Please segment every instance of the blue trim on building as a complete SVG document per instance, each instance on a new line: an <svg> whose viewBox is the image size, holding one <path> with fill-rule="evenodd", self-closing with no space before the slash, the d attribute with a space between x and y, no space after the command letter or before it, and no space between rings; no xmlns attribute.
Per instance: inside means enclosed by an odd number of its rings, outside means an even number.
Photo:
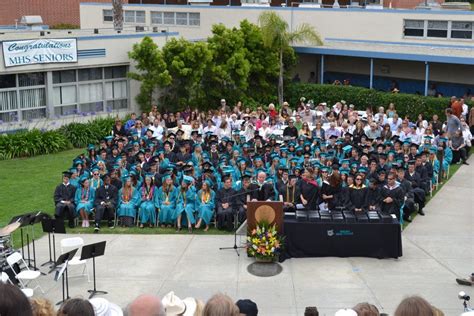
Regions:
<svg viewBox="0 0 474 316"><path fill-rule="evenodd" d="M403 60L411 61L432 62L456 64L470 65L474 65L474 58L464 57L441 56L431 55L408 54L400 53L379 52L371 51L351 50L341 49L331 49L320 47L293 47L297 53L316 54L344 56L368 58L386 59Z"/></svg>
<svg viewBox="0 0 474 316"><path fill-rule="evenodd" d="M106 50L105 48L103 49L92 49L82 50L78 50L77 53L78 58L82 59L83 58L88 58L105 57L106 55Z"/></svg>
<svg viewBox="0 0 474 316"><path fill-rule="evenodd" d="M444 48L465 49L474 49L474 45L461 45L439 44L420 43L406 42L390 42L386 41L366 40L349 39L333 38L325 38L324 41L337 42L359 43L366 44L377 44L386 45L409 46L413 46L437 48Z"/></svg>
<svg viewBox="0 0 474 316"><path fill-rule="evenodd" d="M153 33L155 32L150 33L140 32L139 33L127 34L120 33L103 35L99 34L90 36L78 36L77 39L78 41L85 40L97 40L112 39L133 38L142 38L146 36L153 37L157 37L178 36L180 32Z"/></svg>
<svg viewBox="0 0 474 316"><path fill-rule="evenodd" d="M233 10L237 9L242 10L284 10L307 11L315 11L319 10L328 11L339 11L362 12L371 12L391 14L405 14L410 13L440 15L470 15L474 17L474 11L441 10L415 10L393 9L367 9L349 8L345 9L323 8L311 8L289 7L265 7L227 6L210 6L174 5L152 4L125 4L124 7L158 7L181 8L185 7L189 8L204 9L228 9ZM87 2L79 5L90 6L110 6L112 4L104 3Z"/></svg>

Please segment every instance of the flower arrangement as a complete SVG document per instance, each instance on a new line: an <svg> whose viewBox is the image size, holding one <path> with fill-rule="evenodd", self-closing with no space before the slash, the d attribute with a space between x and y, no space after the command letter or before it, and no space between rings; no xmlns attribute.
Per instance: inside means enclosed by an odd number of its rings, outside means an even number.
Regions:
<svg viewBox="0 0 474 316"><path fill-rule="evenodd" d="M247 254L252 257L259 259L270 260L275 260L281 252L283 244L283 237L278 234L277 230L275 225L270 226L267 222L258 222L256 228L249 232L247 239Z"/></svg>

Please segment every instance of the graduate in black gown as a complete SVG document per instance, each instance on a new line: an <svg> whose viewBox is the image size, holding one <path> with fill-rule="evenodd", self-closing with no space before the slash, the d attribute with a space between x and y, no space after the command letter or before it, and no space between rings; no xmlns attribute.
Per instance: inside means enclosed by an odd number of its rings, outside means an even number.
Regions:
<svg viewBox="0 0 474 316"><path fill-rule="evenodd" d="M300 189L297 184L298 178L295 174L289 176L289 180L286 184L282 184L279 190L279 200L284 203L283 210L285 212L292 212L296 211L296 205L301 203L301 193Z"/></svg>
<svg viewBox="0 0 474 316"><path fill-rule="evenodd" d="M249 173L245 173L242 177L242 187L237 191L236 202L236 209L238 217L238 221L240 224L244 222L246 220L247 216L246 211L247 213L247 203L251 198L251 174Z"/></svg>
<svg viewBox="0 0 474 316"><path fill-rule="evenodd" d="M414 197L414 202L419 204L419 209L418 213L423 216L425 215L423 209L425 205L426 199L426 195L424 190L422 187L422 181L420 176L415 167L415 161L408 161L408 169L405 173L405 179L411 182L412 190Z"/></svg>
<svg viewBox="0 0 474 316"><path fill-rule="evenodd" d="M312 179L310 170L306 169L303 172L301 181L299 181L301 194L300 197L302 203L305 207L306 210L318 210L320 188L317 183L314 179Z"/></svg>
<svg viewBox="0 0 474 316"><path fill-rule="evenodd" d="M411 184L411 182L406 179L405 178L405 172L404 168L400 166L397 170L397 180L399 183L404 192L404 202L403 215L403 219L408 222L411 222L410 217L410 215L416 212L415 205L413 190Z"/></svg>
<svg viewBox="0 0 474 316"><path fill-rule="evenodd" d="M349 187L349 195L351 207L351 210L357 212L362 212L367 210L367 193L368 191L365 185L362 181L365 180L361 174L357 174L354 179L355 183Z"/></svg>
<svg viewBox="0 0 474 316"><path fill-rule="evenodd" d="M76 187L74 187L69 181L72 172L66 171L63 174L63 182L57 186L54 193L55 211L55 217L63 219L66 215L68 219L68 224L70 228L74 228L75 207L76 207L74 203Z"/></svg>
<svg viewBox="0 0 474 316"><path fill-rule="evenodd" d="M382 203L381 186L378 185L378 179L374 177L371 177L367 180L369 180L369 187L367 188L366 203L368 212L369 211L380 211Z"/></svg>
<svg viewBox="0 0 474 316"><path fill-rule="evenodd" d="M387 184L383 186L381 192L382 202L381 211L386 214L394 214L398 219L400 214L400 209L403 203L404 197L404 193L402 189L396 181L396 176L390 172L387 176Z"/></svg>
<svg viewBox="0 0 474 316"><path fill-rule="evenodd" d="M224 179L224 186L217 192L216 196L217 218L217 223L218 229L233 230L233 225L236 200L236 191L232 187L232 177L227 175Z"/></svg>
<svg viewBox="0 0 474 316"><path fill-rule="evenodd" d="M94 206L96 210L94 232L98 232L100 229L100 221L105 218L108 222L108 227L111 228L115 226L113 221L115 217L116 208L118 203L118 190L115 186L111 184L111 178L109 174L103 175L104 184L97 189L95 196Z"/></svg>
<svg viewBox="0 0 474 316"><path fill-rule="evenodd" d="M250 188L252 191L251 196L253 201L270 201L275 199L275 192L273 184L266 182L266 173L262 171L258 173L257 177L257 181L250 186Z"/></svg>
<svg viewBox="0 0 474 316"><path fill-rule="evenodd" d="M320 195L321 199L321 202L326 204L329 210L335 210L338 203L337 197L341 190L341 181L340 176L336 175L327 176L328 168L326 167L322 167L323 175L323 183L321 187Z"/></svg>

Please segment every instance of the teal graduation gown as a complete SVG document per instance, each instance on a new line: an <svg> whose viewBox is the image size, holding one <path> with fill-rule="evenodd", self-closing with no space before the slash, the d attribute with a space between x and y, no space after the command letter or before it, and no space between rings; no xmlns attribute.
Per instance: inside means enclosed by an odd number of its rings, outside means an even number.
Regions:
<svg viewBox="0 0 474 316"><path fill-rule="evenodd" d="M118 194L119 196L119 201L117 211L117 216L120 217L130 217L135 218L136 216L136 208L140 201L140 191L135 188L133 188L132 196L130 200L127 204L127 202L123 200L123 189L124 188L120 189Z"/></svg>
<svg viewBox="0 0 474 316"><path fill-rule="evenodd" d="M78 188L75 193L76 215L81 211L79 210L84 209L85 212L90 214L92 212L93 204L95 197L95 190L92 188L88 188L86 191L82 188Z"/></svg>
<svg viewBox="0 0 474 316"><path fill-rule="evenodd" d="M197 195L196 201L196 205L198 210L198 218L200 218L204 221L206 225L209 225L212 220L213 214L214 216L215 202L215 192L212 190L210 190L210 197L209 201L206 202L202 200L202 190L200 190Z"/></svg>
<svg viewBox="0 0 474 316"><path fill-rule="evenodd" d="M175 214L177 194L178 190L175 186L171 186L171 189L169 193L164 192L162 185L157 191L155 195L155 199L157 200L157 204L159 209L159 224L172 224L175 219L174 213ZM168 194L168 198L169 206L165 203L167 199Z"/></svg>
<svg viewBox="0 0 474 316"><path fill-rule="evenodd" d="M188 216L182 216L182 224L187 226L187 217L193 225L195 222L194 213L196 209L196 190L194 186L190 186L184 194L179 188L178 193L177 199L175 219L180 215L184 213Z"/></svg>
<svg viewBox="0 0 474 316"><path fill-rule="evenodd" d="M139 213L140 223L144 224L147 223L156 224L156 209L158 206L155 196L157 190L155 186L152 184L150 191L147 192L144 185L140 190L141 198L139 206Z"/></svg>

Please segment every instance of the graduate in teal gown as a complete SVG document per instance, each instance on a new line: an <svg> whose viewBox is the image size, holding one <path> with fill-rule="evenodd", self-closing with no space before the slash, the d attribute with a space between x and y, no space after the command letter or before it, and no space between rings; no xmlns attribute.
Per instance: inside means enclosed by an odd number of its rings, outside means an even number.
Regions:
<svg viewBox="0 0 474 316"><path fill-rule="evenodd" d="M199 229L203 221L205 223L205 227L204 231L208 231L210 222L211 222L214 214L215 204L215 192L211 189L212 185L209 180L205 180L202 185L202 189L198 191L196 200L196 204L198 211L198 220L195 228Z"/></svg>
<svg viewBox="0 0 474 316"><path fill-rule="evenodd" d="M194 178L184 175L182 181L181 186L178 193L176 207L176 211L177 231L181 231L181 225L183 224L188 226L188 231L192 233L192 226L195 222L194 213L196 209L196 192L195 188L193 184Z"/></svg>
<svg viewBox="0 0 474 316"><path fill-rule="evenodd" d="M90 178L90 187L95 190L96 190L101 186L103 185L103 181L100 176L101 176L100 173L99 168L96 167L91 170L92 172L92 178Z"/></svg>
<svg viewBox="0 0 474 316"><path fill-rule="evenodd" d="M137 189L132 186L132 182L130 177L127 177L122 188L119 191L118 195L119 201L117 209L117 216L122 222L122 226L125 226L124 222L133 223L136 216L136 208L140 201L140 193Z"/></svg>
<svg viewBox="0 0 474 316"><path fill-rule="evenodd" d="M140 193L141 197L139 207L139 212L140 228L144 228L144 225L148 223L150 227L154 227L156 223L156 208L158 204L155 198L155 194L156 188L153 184L153 179L151 174L147 174L145 177L145 181L140 189Z"/></svg>
<svg viewBox="0 0 474 316"><path fill-rule="evenodd" d="M82 227L89 227L89 215L92 211L95 194L95 190L90 187L90 183L87 177L82 177L80 181L80 188L76 189L75 195L76 217L79 213L83 221L82 222Z"/></svg>
<svg viewBox="0 0 474 316"><path fill-rule="evenodd" d="M166 226L171 228L171 225L174 221L174 216L176 205L177 194L178 190L173 184L173 180L170 174L166 174L162 179L163 183L161 187L157 190L157 194L155 196L159 210L159 222L162 228Z"/></svg>

